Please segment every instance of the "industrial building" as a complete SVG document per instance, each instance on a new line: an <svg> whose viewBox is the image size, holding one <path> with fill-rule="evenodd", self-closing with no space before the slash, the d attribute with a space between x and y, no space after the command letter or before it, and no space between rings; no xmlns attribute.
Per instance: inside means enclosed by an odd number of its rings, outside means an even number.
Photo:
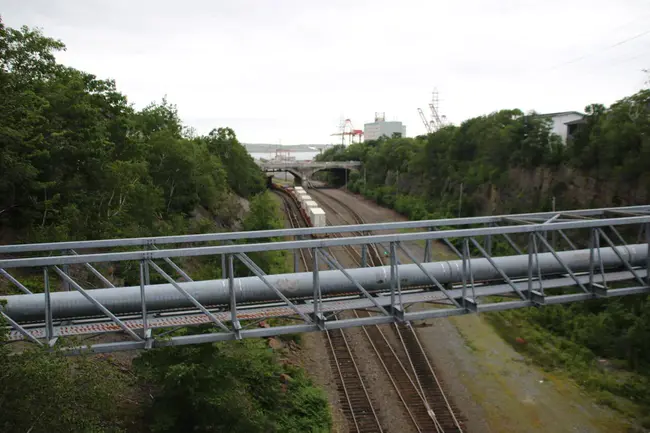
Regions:
<svg viewBox="0 0 650 433"><path fill-rule="evenodd" d="M372 123L366 123L364 126L364 141L376 140L382 137L382 136L391 137L396 133L403 137L406 137L406 128L400 121L385 121L385 113L375 113L375 121Z"/></svg>
<svg viewBox="0 0 650 433"><path fill-rule="evenodd" d="M541 114L538 116L550 119L552 123L552 132L560 136L563 144L567 143L568 138L570 138L577 128L579 124L584 123L585 114L575 111L568 111L566 112L562 112Z"/></svg>

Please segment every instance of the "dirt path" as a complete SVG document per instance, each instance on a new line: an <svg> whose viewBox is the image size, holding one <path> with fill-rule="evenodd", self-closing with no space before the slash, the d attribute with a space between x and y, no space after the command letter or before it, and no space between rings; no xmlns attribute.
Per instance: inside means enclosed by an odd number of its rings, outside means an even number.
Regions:
<svg viewBox="0 0 650 433"><path fill-rule="evenodd" d="M627 432L629 427L613 410L598 405L571 381L552 376L531 365L507 343L501 339L483 317L475 315L444 319L437 319L417 323L417 332L435 366L439 371L447 390L464 415L468 432L585 432ZM351 206L368 222L402 221L407 219L391 210L383 208L361 197L342 190L328 190L327 192ZM441 245L435 245L433 252L434 259L450 258L450 253ZM422 245L410 245L412 250L422 257Z"/></svg>

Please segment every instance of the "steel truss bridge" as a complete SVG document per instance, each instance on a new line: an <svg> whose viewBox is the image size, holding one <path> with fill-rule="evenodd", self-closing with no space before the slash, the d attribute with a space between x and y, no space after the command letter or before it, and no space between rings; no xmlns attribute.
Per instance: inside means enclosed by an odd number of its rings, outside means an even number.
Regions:
<svg viewBox="0 0 650 433"><path fill-rule="evenodd" d="M9 329L9 340L25 340L39 346L62 347L73 354L84 351L105 352L202 343L361 326L564 303L650 292L650 206L624 207L436 220L261 231L0 246L0 274L24 294L0 296L0 315ZM267 275L251 257L269 251L289 250L295 255L299 249L311 249L313 260L311 272ZM180 264L216 257L221 258L222 279L195 281ZM342 246L361 248L362 267L346 270L329 249ZM364 258L372 244L390 252L385 266L368 267ZM443 243L459 257L455 260L432 261L432 242ZM373 313L362 317L336 320L336 312L360 309ZM118 280L110 275L117 268L137 285L116 287ZM201 333L177 335L176 330L194 325L207 325ZM277 326L259 327L261 321L271 318L283 318ZM336 233L387 233L344 237L327 237ZM414 243L425 250L420 261L412 250ZM237 276L235 263L241 262L248 276ZM70 337L84 337L86 345L76 340L63 344ZM105 333L119 333L121 338L102 338ZM88 344L88 338L99 335L100 342ZM409 309L414 304L427 305L427 309ZM270 242L270 237L286 240Z"/></svg>

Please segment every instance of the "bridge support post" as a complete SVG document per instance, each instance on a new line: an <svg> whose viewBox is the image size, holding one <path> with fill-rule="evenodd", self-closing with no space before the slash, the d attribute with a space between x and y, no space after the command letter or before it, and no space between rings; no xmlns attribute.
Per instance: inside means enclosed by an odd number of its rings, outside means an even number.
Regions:
<svg viewBox="0 0 650 433"><path fill-rule="evenodd" d="M70 291L70 283L66 280L64 280L63 283L63 290L66 291ZM69 265L65 264L62 267L63 272L67 275L69 275ZM63 255L67 255L68 254L68 250L64 250L62 251Z"/></svg>
<svg viewBox="0 0 650 433"><path fill-rule="evenodd" d="M646 283L649 287L650 285L650 223L646 223L645 226L645 232L647 247L647 257L646 268L647 272L646 279Z"/></svg>
<svg viewBox="0 0 650 433"><path fill-rule="evenodd" d="M46 339L48 344L53 340L54 336L53 322L51 306L50 288L49 281L49 275L48 268L44 266L43 270L44 282L45 319L45 323Z"/></svg>
<svg viewBox="0 0 650 433"><path fill-rule="evenodd" d="M325 318L322 312L322 301L319 270L319 258L320 250L317 248L312 248L312 253L313 261L312 265L313 281L313 301L314 307L312 319L321 331L325 329Z"/></svg>
<svg viewBox="0 0 650 433"><path fill-rule="evenodd" d="M534 306L541 306L545 305L545 295L538 291L535 290L531 291L531 300Z"/></svg>
<svg viewBox="0 0 650 433"><path fill-rule="evenodd" d="M365 244L363 244L361 248L361 267L367 267L367 250L368 246Z"/></svg>
<svg viewBox="0 0 650 433"><path fill-rule="evenodd" d="M299 251L295 249L292 250L293 258L293 267L294 273L300 272L299 271ZM298 236L297 235L296 240L302 240L302 236Z"/></svg>
<svg viewBox="0 0 650 433"><path fill-rule="evenodd" d="M237 317L237 312L236 293L234 281L234 260L232 254L228 254L227 260L228 264L228 283L230 299L231 321L232 327L235 337L237 340L241 339L240 331L242 328L240 323Z"/></svg>
<svg viewBox="0 0 650 433"><path fill-rule="evenodd" d="M145 289L145 269L147 266L146 260L141 260L139 264L140 293L141 300L142 328L142 335L145 339L148 331L147 314L146 300Z"/></svg>

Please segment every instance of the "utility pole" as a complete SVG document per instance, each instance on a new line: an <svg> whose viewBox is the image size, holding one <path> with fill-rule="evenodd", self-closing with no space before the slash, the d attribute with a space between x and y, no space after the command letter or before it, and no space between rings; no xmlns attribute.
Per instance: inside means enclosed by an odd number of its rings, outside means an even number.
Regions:
<svg viewBox="0 0 650 433"><path fill-rule="evenodd" d="M459 200L458 211L458 218L462 217L461 216L462 204L463 188L463 184L461 181L460 188Z"/></svg>
<svg viewBox="0 0 650 433"><path fill-rule="evenodd" d="M551 232L552 236L552 243L553 249L556 249L556 231L553 231ZM554 195L552 198L552 210L554 214L556 210L556 198Z"/></svg>

